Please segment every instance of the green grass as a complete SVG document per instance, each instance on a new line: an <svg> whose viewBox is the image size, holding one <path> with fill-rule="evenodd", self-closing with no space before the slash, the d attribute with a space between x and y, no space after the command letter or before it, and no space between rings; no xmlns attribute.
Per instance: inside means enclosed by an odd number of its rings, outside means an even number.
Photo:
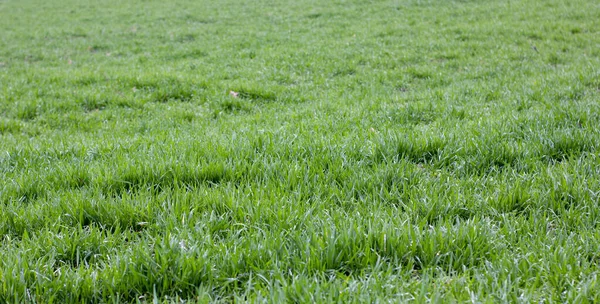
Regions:
<svg viewBox="0 0 600 304"><path fill-rule="evenodd" d="M600 6L595 0L458 1L427 0L245 1L78 1L0 0L0 303L120 302L406 302L600 302L600 27Z"/></svg>

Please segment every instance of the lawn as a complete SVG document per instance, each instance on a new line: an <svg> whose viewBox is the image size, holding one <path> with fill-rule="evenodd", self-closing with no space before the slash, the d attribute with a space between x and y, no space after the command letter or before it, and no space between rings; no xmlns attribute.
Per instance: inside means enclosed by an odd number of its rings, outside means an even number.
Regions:
<svg viewBox="0 0 600 304"><path fill-rule="evenodd" d="M572 302L600 302L600 6L597 0L372 0L157 1L0 0L0 303L260 302Z"/></svg>

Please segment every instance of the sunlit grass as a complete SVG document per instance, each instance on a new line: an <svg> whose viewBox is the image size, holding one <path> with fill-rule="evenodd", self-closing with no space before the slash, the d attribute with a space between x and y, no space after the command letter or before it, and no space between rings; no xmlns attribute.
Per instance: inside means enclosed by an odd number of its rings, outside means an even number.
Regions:
<svg viewBox="0 0 600 304"><path fill-rule="evenodd" d="M600 7L593 1L328 1L168 1L0 1L0 302L241 302L598 302L600 297L597 278L600 258L599 208L600 82Z"/></svg>

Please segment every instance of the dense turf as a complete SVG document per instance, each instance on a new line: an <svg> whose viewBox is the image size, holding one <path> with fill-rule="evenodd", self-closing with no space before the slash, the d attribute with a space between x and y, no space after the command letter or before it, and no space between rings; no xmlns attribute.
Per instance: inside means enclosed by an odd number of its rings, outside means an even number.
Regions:
<svg viewBox="0 0 600 304"><path fill-rule="evenodd" d="M596 302L600 301L600 127L600 6L596 0L457 1L428 0L246 1L82 1L0 0L0 302L256 301L323 302L433 301L484 302Z"/></svg>

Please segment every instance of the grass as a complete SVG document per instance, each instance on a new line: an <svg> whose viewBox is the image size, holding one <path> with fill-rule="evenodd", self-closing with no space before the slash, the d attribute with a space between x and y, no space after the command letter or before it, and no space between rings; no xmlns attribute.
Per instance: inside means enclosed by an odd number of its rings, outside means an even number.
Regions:
<svg viewBox="0 0 600 304"><path fill-rule="evenodd" d="M600 34L600 6L594 1L443 1L439 0L325 1L76 1L0 0L0 301L12 303L247 302L600 302L600 155Z"/></svg>

